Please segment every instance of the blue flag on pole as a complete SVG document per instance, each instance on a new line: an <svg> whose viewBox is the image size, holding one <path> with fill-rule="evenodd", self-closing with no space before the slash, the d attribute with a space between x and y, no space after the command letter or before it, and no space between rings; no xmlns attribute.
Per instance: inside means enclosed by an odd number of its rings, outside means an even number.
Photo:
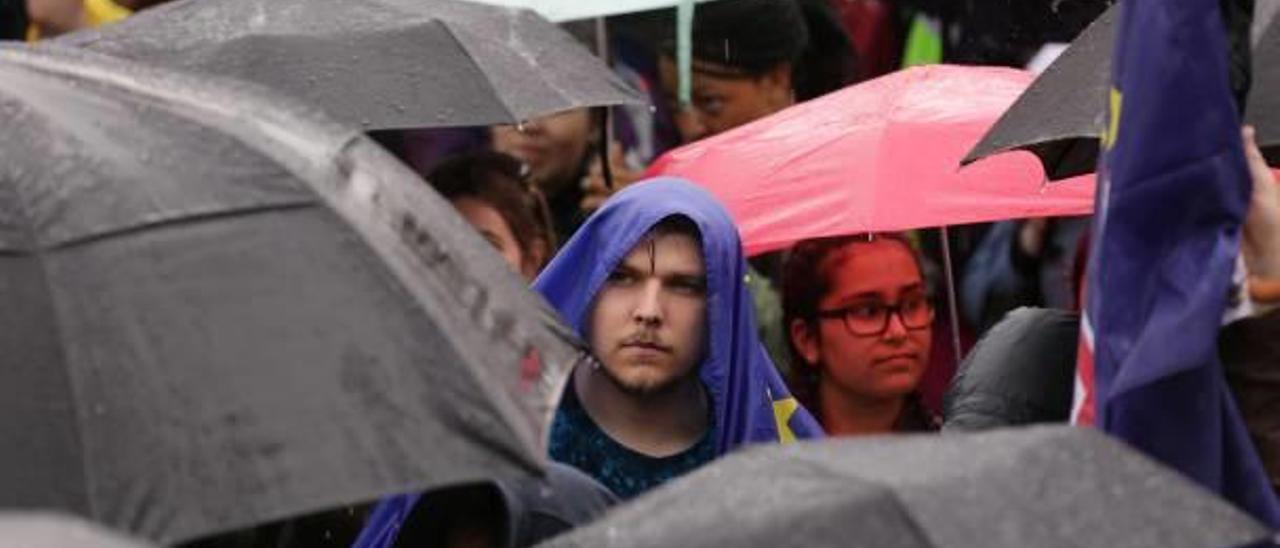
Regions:
<svg viewBox="0 0 1280 548"><path fill-rule="evenodd" d="M1228 81L1229 46L1218 0L1125 0L1114 58L1108 129L1102 140L1101 183L1088 281L1086 314L1082 330L1081 375L1094 406L1096 425L1176 469L1274 527L1280 527L1280 509L1227 386L1217 352L1216 340L1228 301L1251 184L1242 147L1239 116Z"/></svg>

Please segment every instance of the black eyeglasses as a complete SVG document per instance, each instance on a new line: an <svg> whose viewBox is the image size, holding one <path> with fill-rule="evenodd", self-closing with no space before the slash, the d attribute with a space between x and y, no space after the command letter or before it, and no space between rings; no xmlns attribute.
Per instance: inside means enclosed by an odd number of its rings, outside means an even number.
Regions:
<svg viewBox="0 0 1280 548"><path fill-rule="evenodd" d="M879 336L887 330L890 316L896 314L905 328L912 330L924 329L932 324L934 317L934 310L926 296L920 295L905 298L895 305L888 305L874 301L858 303L835 309L817 311L818 318L841 318L849 333L856 336Z"/></svg>

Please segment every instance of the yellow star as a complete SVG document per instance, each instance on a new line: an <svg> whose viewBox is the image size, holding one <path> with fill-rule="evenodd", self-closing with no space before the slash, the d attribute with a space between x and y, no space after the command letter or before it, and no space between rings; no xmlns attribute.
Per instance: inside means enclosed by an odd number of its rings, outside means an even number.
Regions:
<svg viewBox="0 0 1280 548"><path fill-rule="evenodd" d="M1110 89L1109 98L1109 118L1107 131L1102 135L1101 144L1104 150L1110 150L1114 145L1118 136L1119 122L1122 108L1123 98L1122 93L1114 87Z"/></svg>
<svg viewBox="0 0 1280 548"><path fill-rule="evenodd" d="M794 398L789 397L781 400L773 401L773 407L779 439L779 443L786 444L792 443L796 441L796 436L789 426L789 420L799 408L799 402Z"/></svg>

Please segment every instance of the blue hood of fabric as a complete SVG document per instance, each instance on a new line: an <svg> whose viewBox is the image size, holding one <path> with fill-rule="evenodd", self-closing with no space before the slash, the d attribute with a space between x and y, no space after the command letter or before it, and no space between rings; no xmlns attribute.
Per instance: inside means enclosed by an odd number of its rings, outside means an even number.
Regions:
<svg viewBox="0 0 1280 548"><path fill-rule="evenodd" d="M721 205L709 193L694 185L676 178L659 178L635 183L612 197L581 227L534 282L533 288L543 294L564 320L581 335L597 293L614 268L658 223L669 217L683 216L699 228L707 277L708 351L698 372L711 397L716 418L717 452L722 454L746 443L789 441L795 438L822 437L822 430L810 414L795 402L759 340L752 299L746 287L747 266L736 226Z"/></svg>
<svg viewBox="0 0 1280 548"><path fill-rule="evenodd" d="M748 272L737 230L724 208L702 189L680 179L660 178L639 182L612 196L575 234L532 285L581 336L596 295L610 273L656 224L671 216L684 216L697 225L702 237L702 248L707 277L708 351L700 368L700 376L711 397L715 414L718 455L748 443L781 442L824 436L819 425L792 397L759 340L752 299L744 282ZM387 497L378 504L353 548L388 548L394 544L398 529L419 498L418 493Z"/></svg>

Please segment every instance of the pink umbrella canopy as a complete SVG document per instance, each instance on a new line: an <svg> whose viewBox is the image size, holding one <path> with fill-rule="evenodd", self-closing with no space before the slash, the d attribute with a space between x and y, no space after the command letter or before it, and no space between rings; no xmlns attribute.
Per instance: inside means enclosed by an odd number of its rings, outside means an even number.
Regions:
<svg viewBox="0 0 1280 548"><path fill-rule="evenodd" d="M802 239L877 231L893 231L1017 218L1090 214L1093 210L1094 182L1092 175L1049 183L1037 158L1026 152L1001 153L960 170L960 160L1034 79L1030 72L996 67L934 65L907 69L837 91L713 137L671 151L652 164L647 175L681 176L707 188L726 205L738 224L748 255L785 248Z"/></svg>

